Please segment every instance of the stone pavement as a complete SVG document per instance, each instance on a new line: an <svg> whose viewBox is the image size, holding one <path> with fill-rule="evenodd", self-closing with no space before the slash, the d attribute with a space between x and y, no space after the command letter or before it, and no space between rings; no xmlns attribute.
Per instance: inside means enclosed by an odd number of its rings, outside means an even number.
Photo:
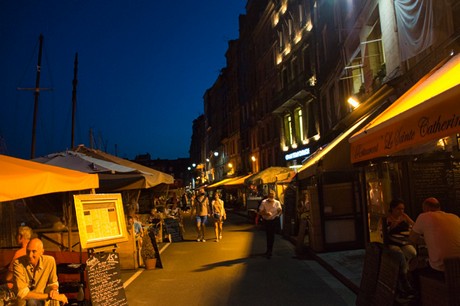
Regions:
<svg viewBox="0 0 460 306"><path fill-rule="evenodd" d="M360 284L364 254L364 250L352 250L348 251L323 253L316 254L312 253L308 254L309 258L305 260L305 264L319 276L332 288L337 292L343 292L345 287L356 295ZM125 287L129 286L144 269L139 269L136 271L122 271L122 277ZM160 250L165 251L170 245L167 243L159 246ZM346 302L347 305L354 305L354 299L357 297L355 296ZM294 257L293 248L289 248L282 251L284 252L291 253ZM284 240L288 246L291 242L278 236L276 240ZM208 234L212 235L211 228L208 228ZM193 228L191 229L187 229L191 235ZM337 284L346 285L342 288ZM244 216L243 212L239 213L239 215Z"/></svg>
<svg viewBox="0 0 460 306"><path fill-rule="evenodd" d="M276 237L273 258L269 259L262 255L265 250L265 233L248 222L247 219L229 212L229 219L224 226L224 239L218 243L214 242L212 228L208 224L207 243L196 242L196 233L188 215L185 241L166 244L162 255L163 269L150 270L122 271L122 279L130 305L152 305L160 302L164 304L197 306L230 305L355 305L356 294L341 282L319 263L311 258L295 258L294 246L290 241L279 236Z"/></svg>

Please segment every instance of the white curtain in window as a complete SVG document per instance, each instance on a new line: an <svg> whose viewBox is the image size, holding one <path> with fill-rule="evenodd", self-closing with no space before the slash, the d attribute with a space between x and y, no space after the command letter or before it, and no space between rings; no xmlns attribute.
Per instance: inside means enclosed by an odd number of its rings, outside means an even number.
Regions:
<svg viewBox="0 0 460 306"><path fill-rule="evenodd" d="M401 56L401 60L404 61L418 54L427 48L440 42L451 34L451 13L448 8L449 6L445 0L394 0L395 6Z"/></svg>

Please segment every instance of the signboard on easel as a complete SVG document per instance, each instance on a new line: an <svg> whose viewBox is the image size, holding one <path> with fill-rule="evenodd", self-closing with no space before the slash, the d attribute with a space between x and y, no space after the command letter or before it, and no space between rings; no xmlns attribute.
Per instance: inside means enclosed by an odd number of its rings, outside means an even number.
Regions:
<svg viewBox="0 0 460 306"><path fill-rule="evenodd" d="M128 305L128 304L120 275L119 255L114 252L109 252L105 253L97 253L90 257L87 262L88 286L90 290L91 302L93 306L101 306L106 305L117 306Z"/></svg>
<svg viewBox="0 0 460 306"><path fill-rule="evenodd" d="M123 208L121 194L96 194L74 195L74 199L78 228L79 230L80 242L83 248L90 248L101 247L118 243L128 241L128 235Z"/></svg>
<svg viewBox="0 0 460 306"><path fill-rule="evenodd" d="M96 306L111 305L121 306L128 305L123 286L120 273L120 269L119 254L115 252L116 244L123 242L128 241L128 235L123 208L121 194L86 194L84 195L74 195L74 201L81 246L89 251L90 256L87 262L88 286L91 297L92 305Z"/></svg>

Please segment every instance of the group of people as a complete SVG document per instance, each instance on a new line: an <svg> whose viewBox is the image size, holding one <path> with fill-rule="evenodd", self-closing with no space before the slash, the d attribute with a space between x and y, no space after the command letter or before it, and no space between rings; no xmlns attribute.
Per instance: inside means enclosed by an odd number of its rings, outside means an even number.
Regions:
<svg viewBox="0 0 460 306"><path fill-rule="evenodd" d="M56 263L54 257L44 254L44 249L43 242L37 238L33 238L33 233L32 229L26 226L20 226L16 237L18 245L22 247L16 251L8 268L6 279L7 289L14 293L16 301L15 305L22 306L43 306L53 300L67 305L68 301L66 296L58 291L59 285L58 280Z"/></svg>
<svg viewBox="0 0 460 306"><path fill-rule="evenodd" d="M214 222L215 240L217 243L222 239L223 223L226 218L226 214L224 206L224 201L220 198L220 194L216 191L210 204L204 189L200 189L197 194L191 197L192 206L191 207L191 218L196 220L197 242L206 242L205 234L208 217L212 216ZM272 255L276 232L280 225L280 217L282 213L282 204L275 198L276 194L274 190L270 190L266 198L261 202L257 213L262 217L266 233L266 249L265 256L270 259Z"/></svg>
<svg viewBox="0 0 460 306"><path fill-rule="evenodd" d="M425 200L422 204L422 212L417 218L415 222L404 212L405 206L402 200L392 200L390 206L388 215L381 220L381 225L384 243L388 248L401 254L401 273L399 283L399 289L403 296L409 297L417 293L419 289L419 284L418 280L421 274L428 275L435 278L443 278L444 272L444 258L460 256L460 219L457 215L442 211L440 203L436 198L430 197ZM426 247L428 255L427 260L421 262L417 252L418 246L422 246Z"/></svg>

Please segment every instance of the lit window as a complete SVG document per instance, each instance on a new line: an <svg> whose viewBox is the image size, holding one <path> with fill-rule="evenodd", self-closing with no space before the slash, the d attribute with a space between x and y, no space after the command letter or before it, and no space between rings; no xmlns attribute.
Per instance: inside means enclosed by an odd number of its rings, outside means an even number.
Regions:
<svg viewBox="0 0 460 306"><path fill-rule="evenodd" d="M303 141L304 137L304 133L303 118L303 113L301 108L299 108L295 110L296 116L296 130L299 141Z"/></svg>

